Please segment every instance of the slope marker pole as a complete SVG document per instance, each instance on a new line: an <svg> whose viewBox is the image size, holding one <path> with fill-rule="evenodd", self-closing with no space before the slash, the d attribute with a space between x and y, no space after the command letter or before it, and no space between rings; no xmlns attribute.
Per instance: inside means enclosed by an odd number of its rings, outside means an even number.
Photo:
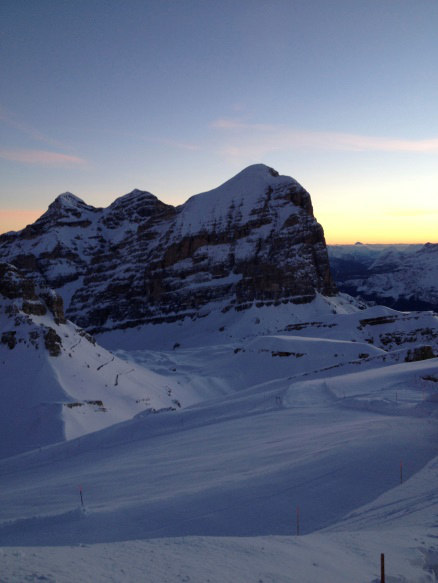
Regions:
<svg viewBox="0 0 438 583"><path fill-rule="evenodd" d="M82 490L82 486L79 486L80 497L81 503L82 508L84 508L83 494Z"/></svg>
<svg viewBox="0 0 438 583"><path fill-rule="evenodd" d="M380 583L385 583L385 560L384 553L381 553L380 561L381 565L381 570Z"/></svg>

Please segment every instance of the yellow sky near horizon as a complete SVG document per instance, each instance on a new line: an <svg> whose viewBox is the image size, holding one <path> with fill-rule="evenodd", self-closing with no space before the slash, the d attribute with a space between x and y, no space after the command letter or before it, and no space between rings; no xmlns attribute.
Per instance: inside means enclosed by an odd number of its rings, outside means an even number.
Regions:
<svg viewBox="0 0 438 583"><path fill-rule="evenodd" d="M315 212L316 218L323 227L327 244L353 244L359 241L363 243L374 244L423 244L429 242L434 243L438 242L438 210L425 209L383 210L378 213L374 209L364 207L356 216L350 214L349 209L322 209ZM0 210L0 233L11 231L17 231L34 222L44 213L46 209L17 209L9 208Z"/></svg>
<svg viewBox="0 0 438 583"><path fill-rule="evenodd" d="M410 212L384 211L380 213L371 210L367 212L361 212L359 216L353 219L351 215L335 212L326 214L318 213L317 219L323 227L327 244L353 244L357 242L372 244L424 244L428 242L434 243L438 242L438 211Z"/></svg>

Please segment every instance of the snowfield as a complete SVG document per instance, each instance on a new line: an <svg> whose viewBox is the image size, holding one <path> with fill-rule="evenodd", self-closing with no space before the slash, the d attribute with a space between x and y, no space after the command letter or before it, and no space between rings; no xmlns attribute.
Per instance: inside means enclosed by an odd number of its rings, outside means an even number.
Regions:
<svg viewBox="0 0 438 583"><path fill-rule="evenodd" d="M175 408L178 397L178 385L169 378L165 378L134 363L123 360L96 344L71 323L57 325L50 316L33 316L31 322L22 322L16 333L17 344L13 350L0 344L0 370L2 378L3 405L0 411L0 458L66 439L71 439L109 426L132 417L143 410ZM50 356L44 348L42 340L44 325L54 329L62 342L60 354L56 357ZM189 391L185 391L184 396L183 404L194 402ZM30 333L37 337L33 345L28 341ZM2 330L8 328L0 314Z"/></svg>
<svg viewBox="0 0 438 583"><path fill-rule="evenodd" d="M437 321L434 313L401 314L380 306L360 311L345 296L327 300L319 296L311 306L284 306L246 310L237 315L214 310L197 320L109 333L96 339L104 348L83 340L72 349L73 335L61 356L49 363L69 398L84 402L91 395L82 379L94 384L93 393L117 410L120 396L114 379L124 371L135 369L126 385L126 417L121 421L109 417L105 427L93 426L94 432L65 418L63 439L0 460L0 581L115 582L278 583L296 581L302 583L375 583L380 581L380 554L385 553L386 581L410 583L438 581L438 358L407 362L408 350L423 343L425 329L433 345ZM144 389L142 382L162 406L135 411L133 404ZM20 441L23 427L9 425L9 437ZM74 363L90 363L77 378ZM168 407L173 398L181 401L180 406Z"/></svg>

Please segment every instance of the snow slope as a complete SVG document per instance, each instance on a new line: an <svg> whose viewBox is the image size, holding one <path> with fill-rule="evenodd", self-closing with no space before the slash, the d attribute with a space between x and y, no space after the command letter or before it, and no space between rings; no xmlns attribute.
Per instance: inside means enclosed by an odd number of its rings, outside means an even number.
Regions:
<svg viewBox="0 0 438 583"><path fill-rule="evenodd" d="M276 195L279 190L284 195L284 189L302 189L299 183L291 177L279 175L276 171L261 164L256 164L246 168L220 186L210 191L194 195L183 205L179 207L182 211L178 216L174 227L177 232L185 235L196 234L203 230L211 230L220 227L224 228L226 224L232 222L237 225L243 225L254 218L254 211L260 202L264 201L266 189L271 189ZM284 196L273 204L273 211L275 215L275 226L282 226L293 211ZM298 214L300 208L296 207L295 212ZM268 232L272 229L271 225Z"/></svg>
<svg viewBox="0 0 438 583"><path fill-rule="evenodd" d="M364 304L345 294L340 294L334 297L327 297L317 294L315 300L308 304L301 305L283 304L276 306L257 306L255 302L245 310L223 310L224 303L218 302L210 304L197 318L187 318L177 322L145 325L140 327L110 332L96 336L101 344L111 350L126 350L130 352L138 350L167 351L177 348L205 347L232 343L237 347L252 338L279 334L299 337L326 338L356 342L366 342L370 351L372 346L389 350L420 344L430 344L438 348L438 319L435 313L424 311L407 313L399 312L383 306L368 307ZM316 352L317 359L321 358L321 352Z"/></svg>
<svg viewBox="0 0 438 583"><path fill-rule="evenodd" d="M401 583L424 583L436 581L437 550L427 549L420 540L424 537L414 530L410 538L404 529L380 530L369 533L352 532L347 534L327 533L296 537L191 537L156 539L123 543L103 543L90 546L85 544L63 547L0 548L0 561L6 582L41 580L68 583L75 581L106 583L146 581L150 583L246 583L251 580L260 583L289 583L294 580L303 583L352 583L378 583L380 579L380 552L385 549L387 581ZM432 539L434 530L430 529L427 538ZM418 548L411 546L411 541L417 541Z"/></svg>
<svg viewBox="0 0 438 583"><path fill-rule="evenodd" d="M12 350L0 344L0 368L2 379L2 407L0 411L0 457L7 456L65 439L71 439L127 419L146 409L153 410L172 408L192 402L187 391L181 397L176 383L133 363L127 363L79 334L77 328L71 323L55 326L51 321L52 326L63 340L63 346L60 356L53 357L41 346L37 348L20 343ZM39 331L42 318L35 318L31 329Z"/></svg>
<svg viewBox="0 0 438 583"><path fill-rule="evenodd" d="M386 552L388 581L434 581L437 567L436 523L437 499L434 486L437 476L436 447L437 429L438 359L395 364L323 379L280 379L278 383L253 386L174 412L157 415L139 414L135 419L71 441L0 461L0 558L6 582L30 576L62 581L135 581L142 577L149 581L294 581L378 581L380 552ZM296 507L300 509L300 537L296 537ZM81 508L78 485L82 486L86 508ZM400 481L400 461L404 461L402 485ZM72 576L71 564L81 562Z"/></svg>
<svg viewBox="0 0 438 583"><path fill-rule="evenodd" d="M98 345L93 338L72 323L65 320L60 306L55 314L50 307L51 301L56 303L56 295L43 288L37 288L12 266L7 266L1 275L0 304L0 369L2 405L0 409L0 458L66 439L71 439L125 420L144 410L174 409L198 400L194 392L186 389L183 394L174 379L164 377L132 362L128 363Z"/></svg>
<svg viewBox="0 0 438 583"><path fill-rule="evenodd" d="M28 379L19 386L15 406L20 407L23 395L34 400L27 413L38 417L36 387L45 389L44 402L56 407L51 430L62 431L62 419L71 439L55 443L58 433L31 452L25 417L3 414L2 420L24 453L0 460L0 581L109 581L282 582L291 581L342 583L379 581L380 552L386 555L387 581L412 583L438 580L437 512L438 358L428 358L437 348L437 318L432 312L402 313L383 307L360 309L350 297L317 298L310 304L251 307L243 311L225 311L214 305L199 318L100 335L101 348L71 323L57 324L49 314L29 317L17 328L15 348L0 346L7 387L21 363L28 362ZM51 325L62 340L59 356L51 356L25 341L30 331ZM108 419L107 427L97 425L99 419ZM163 409L154 415L151 406ZM300 521L297 536L297 509Z"/></svg>

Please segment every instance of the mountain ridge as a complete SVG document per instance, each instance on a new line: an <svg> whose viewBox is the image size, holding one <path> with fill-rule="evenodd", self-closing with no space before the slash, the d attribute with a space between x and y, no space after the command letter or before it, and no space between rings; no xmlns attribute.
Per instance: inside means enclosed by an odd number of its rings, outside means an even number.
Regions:
<svg viewBox="0 0 438 583"><path fill-rule="evenodd" d="M328 245L328 250L333 276L340 290L370 302L384 304L399 310L431 310L438 311L438 244L429 243L423 245L417 244L355 245Z"/></svg>
<svg viewBox="0 0 438 583"><path fill-rule="evenodd" d="M262 164L256 164L245 169L215 189L191 197L178 208L165 204L151 193L137 189L117 199L105 209L92 207L71 193L60 195L37 221L21 231L0 236L0 258L11 262L34 278L41 278L63 296L68 317L94 333L108 329L198 316L201 309L220 298L227 300L224 309L244 309L253 303L310 302L318 292L327 295L337 293L330 272L323 230L314 217L310 195L297 181Z"/></svg>

